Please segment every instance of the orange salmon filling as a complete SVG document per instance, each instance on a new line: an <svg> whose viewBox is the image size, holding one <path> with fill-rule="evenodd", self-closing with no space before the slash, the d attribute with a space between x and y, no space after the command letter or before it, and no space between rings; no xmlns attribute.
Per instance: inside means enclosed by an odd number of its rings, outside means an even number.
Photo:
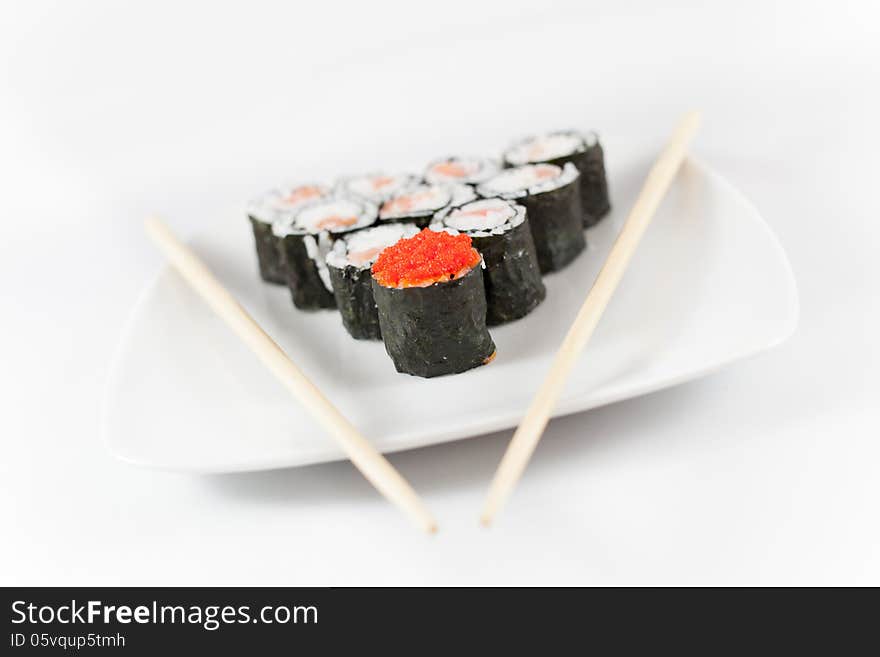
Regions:
<svg viewBox="0 0 880 657"><path fill-rule="evenodd" d="M498 208L488 208L478 209L460 210L456 213L458 217L468 217L481 218L486 217L491 214L498 211Z"/></svg>
<svg viewBox="0 0 880 657"><path fill-rule="evenodd" d="M426 191L404 196L401 196L385 202L381 208L381 212L391 214L404 214L410 211L415 207L420 204L431 196L431 191Z"/></svg>
<svg viewBox="0 0 880 657"><path fill-rule="evenodd" d="M394 182L395 178L388 176L379 176L372 179L371 184L374 190L378 191Z"/></svg>
<svg viewBox="0 0 880 657"><path fill-rule="evenodd" d="M544 180L558 176L558 171L551 165L537 165L534 169L535 176L539 180Z"/></svg>
<svg viewBox="0 0 880 657"><path fill-rule="evenodd" d="M433 170L436 174L456 178L463 178L473 173L468 168L461 164L456 162L442 162L434 165Z"/></svg>
<svg viewBox="0 0 880 657"><path fill-rule="evenodd" d="M339 216L333 215L320 220L316 225L317 229L322 230L327 230L337 228L351 226L358 222L358 217L354 216Z"/></svg>
<svg viewBox="0 0 880 657"><path fill-rule="evenodd" d="M470 237L464 234L452 235L445 232L436 232L426 228L413 237L401 240L384 250L372 267L372 273L377 282L386 287L396 288L421 287L462 277L481 262L479 253L473 248Z"/></svg>
<svg viewBox="0 0 880 657"><path fill-rule="evenodd" d="M528 159L534 161L540 160L543 156L544 152L544 145L539 143L535 143L528 149L527 155Z"/></svg>
<svg viewBox="0 0 880 657"><path fill-rule="evenodd" d="M381 252L384 247L376 247L374 248L367 249L357 252L349 252L348 256L350 264L357 266L361 265L373 259Z"/></svg>
<svg viewBox="0 0 880 657"><path fill-rule="evenodd" d="M314 186L303 186L294 190L282 200L288 204L298 204L305 201L317 198L323 195L323 191L320 187Z"/></svg>

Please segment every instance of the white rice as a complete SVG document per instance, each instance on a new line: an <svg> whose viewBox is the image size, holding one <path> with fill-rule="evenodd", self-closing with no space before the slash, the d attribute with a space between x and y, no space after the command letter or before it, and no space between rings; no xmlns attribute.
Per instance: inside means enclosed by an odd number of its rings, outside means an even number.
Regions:
<svg viewBox="0 0 880 657"><path fill-rule="evenodd" d="M527 138L517 143L506 151L504 157L509 164L516 166L533 163L545 162L559 158L566 157L579 153L596 144L598 140L594 132L583 135L574 131L560 131Z"/></svg>
<svg viewBox="0 0 880 657"><path fill-rule="evenodd" d="M451 157L434 161L426 169L424 175L425 181L431 184L458 183L477 184L483 182L496 174L500 167L495 161L487 158L469 157Z"/></svg>
<svg viewBox="0 0 880 657"><path fill-rule="evenodd" d="M436 215L439 226L443 227L475 237L504 234L513 228L523 223L525 219L525 208L511 201L499 198L493 198L474 201L455 208L442 211Z"/></svg>
<svg viewBox="0 0 880 657"><path fill-rule="evenodd" d="M327 256L326 260L328 264L338 269L342 269L349 265L364 269L372 265L383 249L396 243L401 239L412 237L419 232L419 228L412 224L388 223L359 231L336 241L331 252Z"/></svg>
<svg viewBox="0 0 880 657"><path fill-rule="evenodd" d="M246 211L248 215L261 222L270 225L290 215L304 204L313 202L325 197L329 194L329 190L326 186L317 184L304 184L300 185L289 185L271 190L248 203ZM309 191L315 191L315 195L308 194Z"/></svg>
<svg viewBox="0 0 880 657"><path fill-rule="evenodd" d="M377 211L376 205L363 200L346 197L334 196L315 202L303 205L291 215L286 216L273 224L273 233L280 237L291 234L317 234L325 231L336 234L347 232L368 226L376 221ZM334 225L334 218L354 220L350 223L341 223Z"/></svg>
<svg viewBox="0 0 880 657"><path fill-rule="evenodd" d="M477 199L477 195L473 186L462 184L455 184L448 186L452 193L451 206L458 206L471 201Z"/></svg>
<svg viewBox="0 0 880 657"><path fill-rule="evenodd" d="M330 252L332 247L332 240L328 232L323 232L317 235L308 234L304 236L303 240L308 256L315 264L320 278L326 289L331 292L333 291L332 283L326 261L327 256Z"/></svg>
<svg viewBox="0 0 880 657"><path fill-rule="evenodd" d="M446 207L462 204L474 199L476 195L472 187L463 184L447 185L431 185L421 184L407 188L384 203L379 212L379 219L384 220L404 219L412 217L429 216Z"/></svg>
<svg viewBox="0 0 880 657"><path fill-rule="evenodd" d="M578 178L579 172L573 164L567 162L563 168L550 164L530 164L503 170L499 174L477 187L478 195L489 198L496 196L509 199L521 198L554 190L569 184Z"/></svg>
<svg viewBox="0 0 880 657"><path fill-rule="evenodd" d="M417 183L419 178L410 174L389 175L378 173L369 174L341 179L337 184L337 190L379 204L395 195L404 189Z"/></svg>

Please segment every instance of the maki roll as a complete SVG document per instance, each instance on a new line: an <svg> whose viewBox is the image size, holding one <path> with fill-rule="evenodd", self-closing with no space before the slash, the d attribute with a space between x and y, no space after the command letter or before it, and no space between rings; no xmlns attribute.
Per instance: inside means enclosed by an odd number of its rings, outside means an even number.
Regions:
<svg viewBox="0 0 880 657"><path fill-rule="evenodd" d="M507 200L498 198L473 201L457 208L437 213L437 223L431 227L438 230L446 228L464 233L471 237L473 245L483 257L485 268L483 273L487 303L487 325L493 326L524 317L536 307L546 297L546 290L542 281L533 240L524 207Z"/></svg>
<svg viewBox="0 0 880 657"><path fill-rule="evenodd" d="M287 279L280 248L280 239L272 231L273 224L291 213L304 204L321 198L327 195L328 189L322 185L308 184L271 190L248 204L246 211L252 226L261 278L267 282L286 285Z"/></svg>
<svg viewBox="0 0 880 657"><path fill-rule="evenodd" d="M382 251L372 268L372 284L383 342L398 372L424 377L431 377L462 372L490 362L495 357L495 346L486 327L486 302L480 255L473 247L469 236L425 229L413 237L402 240Z"/></svg>
<svg viewBox="0 0 880 657"><path fill-rule="evenodd" d="M499 165L493 160L487 158L467 157L449 157L444 159L436 160L427 166L424 175L425 181L430 184L445 184L462 183L476 185L495 175L499 169Z"/></svg>
<svg viewBox="0 0 880 657"><path fill-rule="evenodd" d="M447 207L459 205L476 199L476 193L471 185L461 184L418 184L404 189L393 195L380 206L379 219L383 221L410 222L421 228L427 227L432 220L435 213Z"/></svg>
<svg viewBox="0 0 880 657"><path fill-rule="evenodd" d="M527 138L519 142L506 151L504 155L505 166L509 167L540 163L549 163L561 166L569 162L575 165L581 174L580 183L582 208L584 213L584 226L589 227L595 224L610 211L610 205L604 161L603 150L595 133L582 134L576 131L558 131L539 136Z"/></svg>
<svg viewBox="0 0 880 657"><path fill-rule="evenodd" d="M287 284L290 289L294 305L298 308L307 310L336 307L330 276L325 259L332 246L336 236L372 225L377 219L377 207L370 202L352 198L333 196L303 206L291 215L273 224L273 234L281 240L281 251L284 262Z"/></svg>
<svg viewBox="0 0 880 657"><path fill-rule="evenodd" d="M383 249L394 244L403 238L411 237L420 231L414 224L389 223L364 229L345 236L335 242L326 259L336 303L341 315L343 324L351 336L357 339L381 339L378 315L372 289L370 268Z"/></svg>
<svg viewBox="0 0 880 657"><path fill-rule="evenodd" d="M513 200L526 207L540 269L544 273L560 270L572 261L584 250L586 243L583 231L580 191L578 184L579 172L570 162L561 167L551 164L526 165L507 169L477 187L478 193L485 198L498 197Z"/></svg>
<svg viewBox="0 0 880 657"><path fill-rule="evenodd" d="M379 173L343 178L336 183L336 191L342 194L367 200L378 205L397 193L418 183L419 179L415 175L407 174L390 175Z"/></svg>

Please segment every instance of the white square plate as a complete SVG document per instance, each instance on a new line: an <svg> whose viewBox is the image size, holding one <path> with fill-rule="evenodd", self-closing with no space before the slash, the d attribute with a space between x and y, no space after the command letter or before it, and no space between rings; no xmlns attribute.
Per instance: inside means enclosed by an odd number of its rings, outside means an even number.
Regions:
<svg viewBox="0 0 880 657"><path fill-rule="evenodd" d="M683 382L784 341L797 325L798 301L793 277L783 250L755 209L733 187L702 163L686 161L656 216L591 341L568 381L555 415L573 413ZM311 313L295 311L285 288L263 284L258 278L250 228L241 212L230 212L215 232L192 241L217 276L340 409L383 452L435 444L517 425L610 247L650 165L643 155L623 158L609 173L614 211L588 234L589 250L564 271L546 277L547 300L525 319L491 330L499 354L492 364L463 374L425 380L397 373L381 344L350 339L335 311ZM344 458L338 448L173 270L165 267L147 287L133 311L108 384L105 425L111 451L128 462L168 469L212 473L278 468Z"/></svg>

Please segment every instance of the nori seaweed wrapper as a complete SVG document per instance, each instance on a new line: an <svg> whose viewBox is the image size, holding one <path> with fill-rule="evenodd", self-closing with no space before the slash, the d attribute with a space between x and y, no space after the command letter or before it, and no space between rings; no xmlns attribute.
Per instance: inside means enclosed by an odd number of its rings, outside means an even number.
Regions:
<svg viewBox="0 0 880 657"><path fill-rule="evenodd" d="M425 287L391 288L381 285L373 277L372 284L383 340L387 351L399 372L427 378L462 372L487 363L495 354L495 345L486 327L486 301L482 269L478 264L463 277Z"/></svg>
<svg viewBox="0 0 880 657"><path fill-rule="evenodd" d="M377 217L377 208L373 203L360 199L333 194L311 203L302 204L296 212L273 223L274 234L281 236L281 248L286 274L286 279L295 306L300 309L309 310L325 308L336 308L331 279L325 258L335 240L341 236L373 225Z"/></svg>
<svg viewBox="0 0 880 657"><path fill-rule="evenodd" d="M349 264L341 268L328 264L335 300L341 315L343 324L350 335L356 339L370 339L377 340L381 339L381 334L377 309L372 288L372 277L370 267L357 267Z"/></svg>
<svg viewBox="0 0 880 657"><path fill-rule="evenodd" d="M522 223L499 235L471 236L473 245L483 257L485 264L483 275L487 302L487 325L494 326L525 317L546 298L546 289L542 280L535 247L527 216Z"/></svg>
<svg viewBox="0 0 880 657"><path fill-rule="evenodd" d="M411 215L396 215L393 219L381 220L384 221L392 221L396 223L409 223L414 225L421 229L423 229L429 226L432 220L434 212L430 211L426 213L418 213Z"/></svg>
<svg viewBox="0 0 880 657"><path fill-rule="evenodd" d="M576 258L586 248L586 240L583 232L581 196L578 181L574 181L555 189L515 199L517 203L526 207L539 265L541 273L548 273L562 269Z"/></svg>
<svg viewBox="0 0 880 657"><path fill-rule="evenodd" d="M266 282L284 285L288 282L284 262L281 251L281 239L273 234L272 225L261 221L248 214L252 226L261 278Z"/></svg>
<svg viewBox="0 0 880 657"><path fill-rule="evenodd" d="M582 152L547 160L541 160L540 163L554 164L561 167L566 163L570 162L580 171L580 188L584 227L591 227L608 214L611 208L604 162L604 151L596 135L594 144L587 142L586 149ZM507 169L514 165L505 158L504 165Z"/></svg>
<svg viewBox="0 0 880 657"><path fill-rule="evenodd" d="M595 144L588 147L586 151L575 156L571 160L579 170L581 174L581 197L584 214L584 224L586 228L592 226L609 213L611 208L604 162L604 155L602 147L597 138Z"/></svg>
<svg viewBox="0 0 880 657"><path fill-rule="evenodd" d="M281 251L284 261L286 276L286 282L290 290L294 305L298 308L305 310L328 309L337 308L333 293L327 286L321 276L316 262L309 254L305 243L306 239L314 239L316 247L319 236L295 233L286 235L281 239Z"/></svg>

